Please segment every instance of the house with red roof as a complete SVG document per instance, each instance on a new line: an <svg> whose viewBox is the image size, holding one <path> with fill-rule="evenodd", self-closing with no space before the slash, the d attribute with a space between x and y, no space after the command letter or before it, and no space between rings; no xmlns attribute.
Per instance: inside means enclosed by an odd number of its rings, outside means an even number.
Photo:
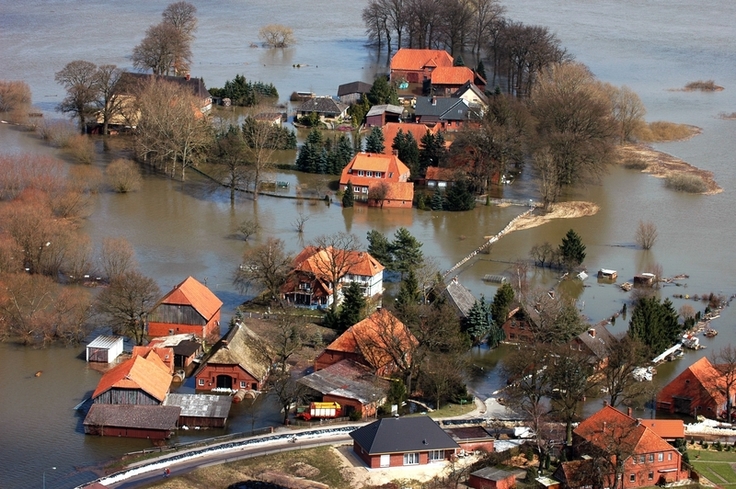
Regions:
<svg viewBox="0 0 736 489"><path fill-rule="evenodd" d="M137 355L106 372L102 377L92 395L93 403L113 404L158 405L162 404L169 390L172 378L169 368L157 354L144 356Z"/></svg>
<svg viewBox="0 0 736 489"><path fill-rule="evenodd" d="M447 51L442 50L401 48L394 55L391 60L390 67L390 79L393 81L405 80L409 83L421 83L425 80L430 79L432 72L439 67L453 67L453 59Z"/></svg>
<svg viewBox="0 0 736 489"><path fill-rule="evenodd" d="M486 81L469 68L464 66L450 66L448 67L438 67L432 71L430 78L433 94L439 96L450 96L468 83L475 84L479 89L481 93L485 90Z"/></svg>
<svg viewBox="0 0 736 489"><path fill-rule="evenodd" d="M663 388L656 397L657 409L671 413L682 414L693 416L702 415L708 418L716 419L726 410L727 400L725 393L725 383L721 374L715 366L705 356L691 365Z"/></svg>
<svg viewBox="0 0 736 489"><path fill-rule="evenodd" d="M181 334L193 334L201 338L219 337L220 318L222 301L204 285L190 276L167 293L152 309L148 316L148 335L154 337Z"/></svg>
<svg viewBox="0 0 736 489"><path fill-rule="evenodd" d="M418 342L414 336L404 324L386 309L378 309L367 318L352 326L325 348L315 361L314 370L318 371L343 360L348 359L370 367L378 376L386 377L400 370L410 363L412 354Z"/></svg>
<svg viewBox="0 0 736 489"><path fill-rule="evenodd" d="M341 290L344 285L354 282L358 283L367 299L378 298L383 292L383 278L384 266L368 253L355 250L343 250L332 247L322 248L314 246L306 246L294 260L292 268L282 289L283 298L292 305L302 307L319 308L331 306L333 299L332 284L337 282L339 288L335 296L338 303L342 300Z"/></svg>
<svg viewBox="0 0 736 489"><path fill-rule="evenodd" d="M411 208L414 194L413 183L409 182L410 170L396 155L391 155L361 152L355 155L342 171L339 185L341 190L345 191L349 182L352 183L355 200L365 202L370 206L381 207L388 207Z"/></svg>
<svg viewBox="0 0 736 489"><path fill-rule="evenodd" d="M620 478L620 489L637 488L675 482L689 478L689 472L682 464L681 453L641 421L606 404L602 409L579 424L573 432L573 449L575 456L582 460L561 463L554 475L561 482L564 488L599 487L611 487L615 478Z"/></svg>

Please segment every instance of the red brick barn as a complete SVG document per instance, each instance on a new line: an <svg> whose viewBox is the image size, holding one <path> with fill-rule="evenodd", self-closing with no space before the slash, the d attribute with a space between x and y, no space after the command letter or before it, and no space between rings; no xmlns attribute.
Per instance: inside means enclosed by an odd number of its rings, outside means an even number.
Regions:
<svg viewBox="0 0 736 489"><path fill-rule="evenodd" d="M430 79L432 72L439 67L452 67L454 63L452 56L446 51L442 50L401 48L393 56L390 63L390 77L393 82L398 82L404 80L410 83L421 83L425 80Z"/></svg>
<svg viewBox="0 0 736 489"><path fill-rule="evenodd" d="M102 404L93 404L84 421L84 429L86 434L105 436L140 438L156 440L168 439L176 428L180 413L180 408L175 406L118 405Z"/></svg>
<svg viewBox="0 0 736 489"><path fill-rule="evenodd" d="M657 409L672 413L685 414L693 416L702 415L708 418L715 419L726 409L725 383L721 374L710 362L707 357L703 357L685 370L662 389L656 397Z"/></svg>
<svg viewBox="0 0 736 489"><path fill-rule="evenodd" d="M211 354L195 374L196 391L218 388L237 390L241 389L257 391L261 390L269 370L269 364L265 350L266 346L252 331L242 324L236 324L212 349Z"/></svg>
<svg viewBox="0 0 736 489"><path fill-rule="evenodd" d="M176 286L159 301L150 312L148 318L148 335L154 337L190 333L202 338L219 337L220 316L223 303L205 286L191 276Z"/></svg>
<svg viewBox="0 0 736 489"><path fill-rule="evenodd" d="M421 465L445 461L454 455L459 446L436 422L427 416L416 417L397 417L383 418L360 428L350 433L354 441L353 448L355 453L366 463L369 468L378 468Z"/></svg>

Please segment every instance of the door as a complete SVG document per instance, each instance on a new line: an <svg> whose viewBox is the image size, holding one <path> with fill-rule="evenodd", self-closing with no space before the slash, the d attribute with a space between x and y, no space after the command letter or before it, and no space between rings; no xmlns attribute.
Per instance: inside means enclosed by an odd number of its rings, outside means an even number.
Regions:
<svg viewBox="0 0 736 489"><path fill-rule="evenodd" d="M233 389L232 388L232 379L230 376L226 375L218 375L216 381L216 387L221 388Z"/></svg>
<svg viewBox="0 0 736 489"><path fill-rule="evenodd" d="M380 467L389 467L390 465L390 454L386 454L384 455L380 455Z"/></svg>

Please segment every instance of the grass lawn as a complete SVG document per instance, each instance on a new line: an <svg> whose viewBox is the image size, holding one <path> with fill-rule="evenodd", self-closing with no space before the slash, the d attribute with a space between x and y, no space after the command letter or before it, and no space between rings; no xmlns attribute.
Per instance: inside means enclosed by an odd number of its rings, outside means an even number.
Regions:
<svg viewBox="0 0 736 489"><path fill-rule="evenodd" d="M256 476L266 471L277 471L297 477L302 477L325 484L331 488L340 489L347 489L351 487L350 483L344 479L341 473L341 463L337 455L331 447L319 447L311 449L292 451L201 468L184 475L163 481L150 487L167 489L225 488L232 484L251 479L257 479Z"/></svg>
<svg viewBox="0 0 736 489"><path fill-rule="evenodd" d="M711 451L688 449L690 461L696 471L716 484L724 486L736 486L736 473L732 467L736 462L736 452L725 452Z"/></svg>
<svg viewBox="0 0 736 489"><path fill-rule="evenodd" d="M465 414L473 411L476 407L475 403L471 401L471 402L462 405L456 404L446 404L439 409L427 414L432 418L442 418L453 417Z"/></svg>

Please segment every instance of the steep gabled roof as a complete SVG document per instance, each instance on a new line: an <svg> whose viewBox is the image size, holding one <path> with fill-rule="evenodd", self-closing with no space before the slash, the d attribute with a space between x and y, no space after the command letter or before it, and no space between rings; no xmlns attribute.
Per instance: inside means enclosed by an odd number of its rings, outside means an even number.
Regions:
<svg viewBox="0 0 736 489"><path fill-rule="evenodd" d="M454 277L442 292L442 296L444 296L454 308L457 316L461 318L466 318L470 310L476 302L475 296Z"/></svg>
<svg viewBox="0 0 736 489"><path fill-rule="evenodd" d="M459 448L458 444L433 420L427 416L419 416L417 417L393 417L379 419L350 433L351 437L364 449L371 455L380 454L449 449Z"/></svg>
<svg viewBox="0 0 736 489"><path fill-rule="evenodd" d="M390 70L415 71L423 70L426 66L430 68L453 66L453 59L447 51L441 50L400 48L391 59Z"/></svg>
<svg viewBox="0 0 736 489"><path fill-rule="evenodd" d="M608 358L610 348L618 341L607 329L603 323L589 326L585 332L579 334L576 339L586 346L595 357L599 360L603 360Z"/></svg>
<svg viewBox="0 0 736 489"><path fill-rule="evenodd" d="M436 117L442 120L455 121L468 119L470 115L470 107L464 99L452 97L419 97L416 102L415 113L416 117Z"/></svg>
<svg viewBox="0 0 736 489"><path fill-rule="evenodd" d="M372 186L382 182L391 182L406 181L410 175L410 169L395 155L380 154L374 153L364 153L362 152L355 155L342 171L340 181L340 185L345 185L350 181L353 185L366 186ZM369 172L367 171L385 173L382 178L363 176L358 175L358 171Z"/></svg>
<svg viewBox="0 0 736 489"><path fill-rule="evenodd" d="M104 374L100 380L91 398L95 398L112 388L127 389L140 389L162 403L168 391L172 380L171 374L166 371L167 367L163 367L163 363L157 355L153 355L151 359L138 355L116 366Z"/></svg>
<svg viewBox="0 0 736 489"><path fill-rule="evenodd" d="M385 267L368 253L355 250L343 250L331 247L319 248L311 245L304 248L295 259L293 267L294 270L312 274L324 283L328 290L331 279L327 274L332 263L350 265L346 273L350 274L371 277L383 271Z"/></svg>
<svg viewBox="0 0 736 489"><path fill-rule="evenodd" d="M642 424L664 439L669 439L684 438L685 434L684 421L680 419L644 419L640 420Z"/></svg>
<svg viewBox="0 0 736 489"><path fill-rule="evenodd" d="M614 444L618 453L634 454L673 450L673 447L657 434L642 423L608 405L579 424L574 433L605 452L611 453Z"/></svg>
<svg viewBox="0 0 736 489"><path fill-rule="evenodd" d="M208 322L219 311L223 304L221 300L205 286L191 276L186 279L177 285L160 300L153 309L154 311L160 304L179 305L190 305Z"/></svg>
<svg viewBox="0 0 736 489"><path fill-rule="evenodd" d="M488 97L481 90L478 86L473 83L474 82L469 81L464 84L453 93L451 97L460 97L468 91L472 91L486 106L489 102Z"/></svg>
<svg viewBox="0 0 736 489"><path fill-rule="evenodd" d="M236 323L226 335L212 347L212 353L203 364L237 365L257 379L264 379L269 369L269 365L266 344L251 330L241 323Z"/></svg>
<svg viewBox="0 0 736 489"><path fill-rule="evenodd" d="M372 106L366 115L366 117L387 113L396 115L401 116L404 110L403 107L391 104L381 104Z"/></svg>
<svg viewBox="0 0 736 489"><path fill-rule="evenodd" d="M432 71L431 78L431 83L434 85L461 85L467 82L473 82L475 78L475 74L470 68L457 66L450 66L448 67L438 67Z"/></svg>
<svg viewBox="0 0 736 489"><path fill-rule="evenodd" d="M365 319L352 326L325 348L330 351L360 354L377 371L390 365L394 360L386 350L399 344L402 350L409 354L412 346L417 344L417 340L407 327L386 309L379 309Z"/></svg>
<svg viewBox="0 0 736 489"><path fill-rule="evenodd" d="M458 171L458 169L450 168L444 168L429 166L426 170L425 179L429 180L451 182L456 180L456 174Z"/></svg>
<svg viewBox="0 0 736 489"><path fill-rule="evenodd" d="M711 403L715 409L722 408L726 402L724 379L720 372L711 363L706 356L691 365L665 386L657 396L658 401L670 402L672 397L677 397L690 399L698 406ZM715 416L719 413L714 412L710 413L704 412L710 416Z"/></svg>

